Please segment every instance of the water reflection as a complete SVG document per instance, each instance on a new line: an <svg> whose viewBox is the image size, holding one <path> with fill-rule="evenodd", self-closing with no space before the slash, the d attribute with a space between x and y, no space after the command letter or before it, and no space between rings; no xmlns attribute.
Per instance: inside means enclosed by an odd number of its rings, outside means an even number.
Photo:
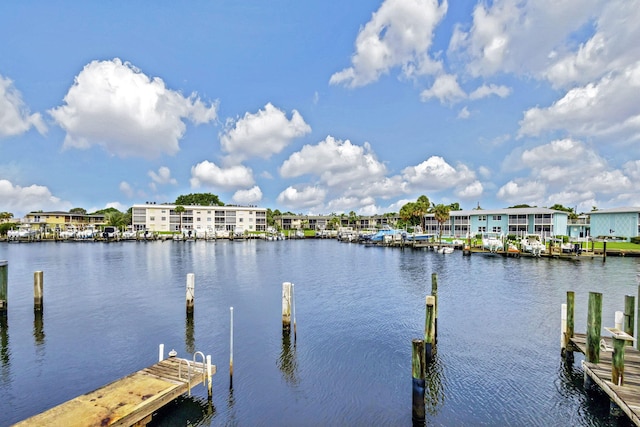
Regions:
<svg viewBox="0 0 640 427"><path fill-rule="evenodd" d="M0 313L0 362L1 366L0 373L0 378L3 384L9 382L10 374L10 355L11 353L9 347L8 318L4 315Z"/></svg>
<svg viewBox="0 0 640 427"><path fill-rule="evenodd" d="M36 311L34 318L33 330L33 334L37 348L43 348L45 343L44 323L43 319L43 315L42 311Z"/></svg>
<svg viewBox="0 0 640 427"><path fill-rule="evenodd" d="M186 426L201 425L210 425L217 414L216 408L210 400L196 397L183 395L168 404L154 414L152 419L146 426L151 427Z"/></svg>
<svg viewBox="0 0 640 427"><path fill-rule="evenodd" d="M282 332L282 339L281 352L278 361L278 366L281 371L286 382L291 385L296 386L299 382L297 375L297 369L296 346L295 339L292 345L291 338L291 327L283 327Z"/></svg>
<svg viewBox="0 0 640 427"><path fill-rule="evenodd" d="M425 379L425 409L426 413L433 416L438 414L440 408L444 403L443 372L441 361L438 356L437 347L434 345L431 362L426 364Z"/></svg>
<svg viewBox="0 0 640 427"><path fill-rule="evenodd" d="M185 350L187 354L191 355L195 353L195 345L194 322L194 318L193 313L187 313L185 323Z"/></svg>

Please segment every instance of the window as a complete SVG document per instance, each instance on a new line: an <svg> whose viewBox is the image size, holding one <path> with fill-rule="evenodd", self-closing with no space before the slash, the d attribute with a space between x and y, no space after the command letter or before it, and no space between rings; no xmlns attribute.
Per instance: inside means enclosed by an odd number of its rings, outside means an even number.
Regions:
<svg viewBox="0 0 640 427"><path fill-rule="evenodd" d="M502 231L500 226L494 226L492 229L493 232L497 233L501 233Z"/></svg>
<svg viewBox="0 0 640 427"><path fill-rule="evenodd" d="M486 227L484 226L479 226L478 228L478 232L486 232Z"/></svg>
<svg viewBox="0 0 640 427"><path fill-rule="evenodd" d="M479 221L485 221L487 220L487 216L485 215L480 215L478 218Z"/></svg>
<svg viewBox="0 0 640 427"><path fill-rule="evenodd" d="M493 215L492 220L495 221L501 221L501 215Z"/></svg>
<svg viewBox="0 0 640 427"><path fill-rule="evenodd" d="M166 217L162 217L161 219L162 221L166 221Z"/></svg>
<svg viewBox="0 0 640 427"><path fill-rule="evenodd" d="M150 221L155 221L155 217L154 216L150 216L149 220L150 218Z"/></svg>

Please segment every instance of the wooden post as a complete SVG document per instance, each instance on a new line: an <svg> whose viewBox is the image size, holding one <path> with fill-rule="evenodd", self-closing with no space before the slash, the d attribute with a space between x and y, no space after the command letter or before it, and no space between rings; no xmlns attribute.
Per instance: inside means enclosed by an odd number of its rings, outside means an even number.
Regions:
<svg viewBox="0 0 640 427"><path fill-rule="evenodd" d="M195 289L195 273L188 273L186 280L186 310L188 315L193 314L194 308L194 301L195 297L194 293Z"/></svg>
<svg viewBox="0 0 640 427"><path fill-rule="evenodd" d="M635 317L634 319L635 300L635 296L631 295L625 295L624 321L623 326L623 331L632 337L635 336L634 331ZM625 344L632 346L633 342L626 341L628 342Z"/></svg>
<svg viewBox="0 0 640 427"><path fill-rule="evenodd" d="M43 310L43 271L35 271L34 274L34 310L38 312Z"/></svg>
<svg viewBox="0 0 640 427"><path fill-rule="evenodd" d="M292 283L288 282L283 282L282 289L282 324L283 330L289 330L291 322L291 297Z"/></svg>
<svg viewBox="0 0 640 427"><path fill-rule="evenodd" d="M4 260L0 260L0 316L6 316L8 309L8 261Z"/></svg>
<svg viewBox="0 0 640 427"><path fill-rule="evenodd" d="M616 311L614 314L614 328L622 331L622 327L624 318L624 313L621 311Z"/></svg>
<svg viewBox="0 0 640 427"><path fill-rule="evenodd" d="M572 291L567 291L567 324L566 337L567 335L566 341L568 346L569 339L573 338L574 334L574 311L575 303L574 305L575 297L575 293Z"/></svg>
<svg viewBox="0 0 640 427"><path fill-rule="evenodd" d="M606 255L607 257L606 251L607 247L607 243L606 238L603 243L603 263L606 262Z"/></svg>
<svg viewBox="0 0 640 427"><path fill-rule="evenodd" d="M295 292L294 285L293 282L291 286L292 298L293 319L294 340L294 345L297 339L297 327L296 322L295 301Z"/></svg>
<svg viewBox="0 0 640 427"><path fill-rule="evenodd" d="M426 305L425 328L424 340L425 352L425 362L428 363L432 360L433 356L433 348L435 344L435 297L430 295L426 297Z"/></svg>
<svg viewBox="0 0 640 427"><path fill-rule="evenodd" d="M208 395L208 399L211 400L212 398L212 370L211 355L207 355L206 358L207 380Z"/></svg>
<svg viewBox="0 0 640 427"><path fill-rule="evenodd" d="M567 341L568 341L567 332L567 304L562 304L561 307L561 355L564 356L566 355Z"/></svg>
<svg viewBox="0 0 640 427"><path fill-rule="evenodd" d="M588 307L587 331L586 346L586 361L592 363L599 363L600 338L601 326L602 302L602 293L590 292L589 294Z"/></svg>
<svg viewBox="0 0 640 427"><path fill-rule="evenodd" d="M163 360L164 360L164 344L159 344L159 362Z"/></svg>
<svg viewBox="0 0 640 427"><path fill-rule="evenodd" d="M636 329L639 331L639 336L640 334L640 274L637 274L638 288L638 305L636 313L636 317L638 324ZM636 339L636 347L639 351L640 349L640 339Z"/></svg>
<svg viewBox="0 0 640 427"><path fill-rule="evenodd" d="M233 374L233 307L230 307L230 360L229 364L230 380L230 389L232 388Z"/></svg>
<svg viewBox="0 0 640 427"><path fill-rule="evenodd" d="M626 341L632 341L633 337L618 328L604 328L612 334L613 351L612 358L611 382L616 385L620 386L624 385L624 354L626 345Z"/></svg>
<svg viewBox="0 0 640 427"><path fill-rule="evenodd" d="M425 352L424 341L420 339L413 339L412 342L412 420L416 423L423 423L425 419L425 365L424 354Z"/></svg>
<svg viewBox="0 0 640 427"><path fill-rule="evenodd" d="M437 292L438 284L438 280L437 273L432 273L432 290L431 294L434 298L434 343L436 342L437 338L437 327L438 309Z"/></svg>

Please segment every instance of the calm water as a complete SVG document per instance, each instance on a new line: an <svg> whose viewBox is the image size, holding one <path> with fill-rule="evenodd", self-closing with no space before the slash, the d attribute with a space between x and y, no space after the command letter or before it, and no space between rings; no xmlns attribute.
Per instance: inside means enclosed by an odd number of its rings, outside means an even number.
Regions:
<svg viewBox="0 0 640 427"><path fill-rule="evenodd" d="M637 295L636 273L640 272L640 259L608 257L607 262L510 259L367 247L328 240L272 242L161 242L0 244L0 259L9 260L9 310L7 323L2 325L0 355L0 426L7 426L156 362L160 342L183 358L198 350L211 355L219 371L215 377L213 403L208 405L204 386L155 416L154 425L322 426L411 425L411 340L424 334L424 298L431 290L431 273L437 273L439 310L437 355L428 379L427 425L598 426L627 425L629 420L610 417L607 397L583 391L580 357L569 367L560 358L560 308L569 289L576 292L576 331L585 332L588 291L603 292L603 326L613 326L614 312L623 309L624 294ZM295 283L297 340L283 338L281 323L281 291L284 280ZM44 270L45 313L40 322L33 319L33 271ZM195 312L192 324L185 317L185 286L187 273L196 273ZM229 307L234 307L234 388L229 388Z"/></svg>

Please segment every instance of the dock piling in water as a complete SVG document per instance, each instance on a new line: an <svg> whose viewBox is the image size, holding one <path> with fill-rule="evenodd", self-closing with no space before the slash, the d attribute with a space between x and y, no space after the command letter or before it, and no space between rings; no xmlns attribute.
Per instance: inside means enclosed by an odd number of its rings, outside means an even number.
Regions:
<svg viewBox="0 0 640 427"><path fill-rule="evenodd" d="M188 273L186 280L186 310L188 315L193 314L194 308L194 303L195 295L194 297L195 279L195 273Z"/></svg>
<svg viewBox="0 0 640 427"><path fill-rule="evenodd" d="M39 312L43 310L43 271L35 271L34 274L34 311Z"/></svg>
<svg viewBox="0 0 640 427"><path fill-rule="evenodd" d="M414 423L422 423L425 419L425 361L424 357L425 351L424 340L420 339L413 339L412 342L412 419Z"/></svg>
<svg viewBox="0 0 640 427"><path fill-rule="evenodd" d="M432 360L433 356L433 352L435 343L435 297L431 295L426 296L426 305L425 328L424 338L425 356L425 360L427 364Z"/></svg>
<svg viewBox="0 0 640 427"><path fill-rule="evenodd" d="M602 293L590 292L589 294L588 307L587 332L587 338L586 342L587 350L586 355L586 360L591 363L599 363L600 338L601 326L602 304Z"/></svg>
<svg viewBox="0 0 640 427"><path fill-rule="evenodd" d="M437 323L438 313L437 302L438 277L437 273L432 273L432 290L431 294L434 298L434 344L437 339Z"/></svg>
<svg viewBox="0 0 640 427"><path fill-rule="evenodd" d="M291 313L292 287L292 283L288 282L283 282L282 287L282 324L283 330L289 331L291 322Z"/></svg>
<svg viewBox="0 0 640 427"><path fill-rule="evenodd" d="M230 380L230 389L232 389L233 375L233 337L234 333L233 324L233 307L230 307L230 360L229 364Z"/></svg>
<svg viewBox="0 0 640 427"><path fill-rule="evenodd" d="M631 295L626 295L625 298L624 319L623 328L624 332L631 336L635 336L634 329L635 319L634 315L635 303L635 296ZM626 345L632 346L634 342L627 341Z"/></svg>
<svg viewBox="0 0 640 427"><path fill-rule="evenodd" d="M8 261L4 260L0 260L0 316L7 316L8 300Z"/></svg>

